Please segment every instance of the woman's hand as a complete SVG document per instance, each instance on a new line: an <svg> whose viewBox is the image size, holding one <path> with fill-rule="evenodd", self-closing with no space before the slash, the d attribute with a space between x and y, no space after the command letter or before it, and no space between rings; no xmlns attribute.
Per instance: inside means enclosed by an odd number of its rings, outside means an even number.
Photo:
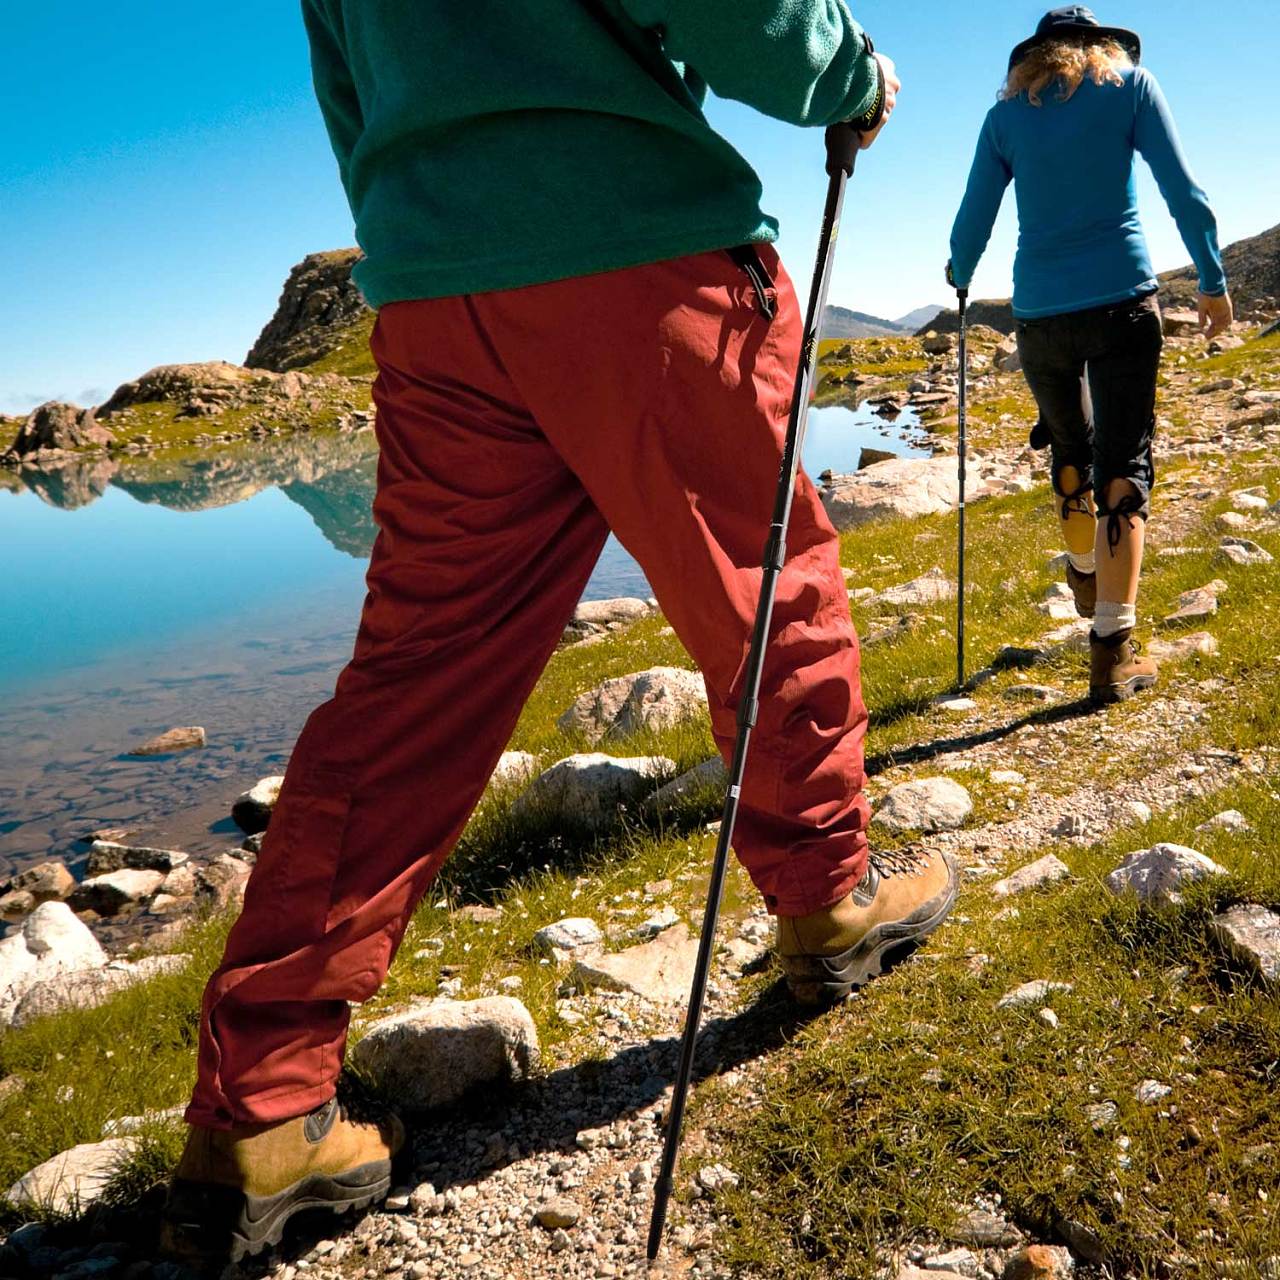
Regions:
<svg viewBox="0 0 1280 1280"><path fill-rule="evenodd" d="M1198 294L1198 309L1200 326L1206 340L1211 340L1219 334L1229 328L1234 318L1233 307L1229 294L1225 292L1221 295L1214 296L1203 293Z"/></svg>
<svg viewBox="0 0 1280 1280"><path fill-rule="evenodd" d="M895 65L892 59L878 52L873 55L879 63L884 74L885 100L883 111L879 124L867 133L860 134L859 148L864 150L870 147L888 122L896 103L896 94L901 88L901 83L896 73Z"/></svg>

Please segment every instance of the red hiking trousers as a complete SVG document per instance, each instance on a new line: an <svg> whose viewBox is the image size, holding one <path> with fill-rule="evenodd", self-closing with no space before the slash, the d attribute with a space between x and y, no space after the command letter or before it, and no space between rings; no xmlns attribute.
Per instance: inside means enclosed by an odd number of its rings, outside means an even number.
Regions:
<svg viewBox="0 0 1280 1280"><path fill-rule="evenodd" d="M771 247L761 247L777 316L766 319L749 276L723 251L507 291L392 304L381 310L374 333L379 470L375 513L378 526L358 640L331 699L311 713L298 742L238 920L204 996L197 1083L187 1119L211 1127L289 1119L329 1100L342 1062L350 1006L378 990L414 909L459 835L582 593L610 528L643 568L666 617L704 674L715 741L729 759L802 331L796 296ZM863 875L866 852L862 752L866 715L836 535L807 476L799 479L734 847L774 913L804 915L844 897Z"/></svg>

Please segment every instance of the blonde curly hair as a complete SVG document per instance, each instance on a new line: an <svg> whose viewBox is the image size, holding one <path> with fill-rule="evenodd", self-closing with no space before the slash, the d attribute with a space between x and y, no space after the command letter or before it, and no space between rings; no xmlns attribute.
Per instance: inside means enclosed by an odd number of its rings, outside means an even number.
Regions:
<svg viewBox="0 0 1280 1280"><path fill-rule="evenodd" d="M1059 100L1065 101L1073 95L1087 74L1097 85L1122 83L1121 71L1134 66L1129 54L1116 40L1088 41L1059 39L1049 41L1032 49L1011 68L1000 93L1001 99L1013 99L1024 93L1032 106L1042 106L1041 93L1055 83L1060 84Z"/></svg>

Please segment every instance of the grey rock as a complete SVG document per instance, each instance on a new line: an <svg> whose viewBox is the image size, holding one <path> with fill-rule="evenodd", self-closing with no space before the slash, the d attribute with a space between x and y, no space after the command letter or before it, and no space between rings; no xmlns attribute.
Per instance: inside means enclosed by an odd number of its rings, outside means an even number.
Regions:
<svg viewBox="0 0 1280 1280"><path fill-rule="evenodd" d="M1095 1130L1100 1132L1116 1121L1118 1114L1118 1107L1114 1102L1106 1101L1099 1103L1086 1105L1083 1109L1083 1115Z"/></svg>
<svg viewBox="0 0 1280 1280"><path fill-rule="evenodd" d="M323 357L349 338L350 328L369 312L366 304L351 276L351 269L363 256L356 248L310 254L293 267L285 283L275 314L263 329L244 361L251 368L283 372L301 368Z"/></svg>
<svg viewBox="0 0 1280 1280"><path fill-rule="evenodd" d="M38 906L16 931L0 941L0 1026L6 1025L20 1001L33 986L63 973L102 966L107 963L107 956L91 932L63 902L48 902Z"/></svg>
<svg viewBox="0 0 1280 1280"><path fill-rule="evenodd" d="M167 873L188 862L189 856L183 851L136 846L100 839L92 842L85 869L90 877L98 876L122 870L157 871Z"/></svg>
<svg viewBox="0 0 1280 1280"><path fill-rule="evenodd" d="M75 450L86 446L109 444L114 438L111 432L97 423L94 411L63 402L50 401L37 407L27 417L5 456L22 457L37 454L46 450Z"/></svg>
<svg viewBox="0 0 1280 1280"><path fill-rule="evenodd" d="M994 896L1002 898L1015 895L1037 887L1052 883L1070 876L1070 871L1066 864L1054 854L1048 854L1020 868L1011 875L993 884L991 890Z"/></svg>
<svg viewBox="0 0 1280 1280"><path fill-rule="evenodd" d="M1178 599L1178 607L1163 620L1169 625L1182 625L1202 620L1216 614L1218 606L1218 597L1226 588L1226 583L1216 579L1202 587L1193 589L1181 594Z"/></svg>
<svg viewBox="0 0 1280 1280"><path fill-rule="evenodd" d="M1004 339L996 348L994 360L997 369L1003 372L1019 372L1022 368L1020 355L1015 337L1009 337Z"/></svg>
<svg viewBox="0 0 1280 1280"><path fill-rule="evenodd" d="M1059 1216L1054 1223L1056 1233L1066 1244L1074 1255L1087 1263L1098 1265L1105 1263L1107 1259L1107 1253L1098 1234L1090 1228L1075 1220Z"/></svg>
<svg viewBox="0 0 1280 1280"><path fill-rule="evenodd" d="M975 1207L961 1215L948 1233L949 1238L960 1243L979 1247L992 1248L1016 1244L1021 1238L1020 1232L1002 1215Z"/></svg>
<svg viewBox="0 0 1280 1280"><path fill-rule="evenodd" d="M574 643L604 635L650 615L653 610L647 601L636 598L623 597L604 600L580 602L563 634L562 643Z"/></svg>
<svg viewBox="0 0 1280 1280"><path fill-rule="evenodd" d="M203 905L218 908L241 903L252 868L244 860L224 852L196 871L195 899Z"/></svg>
<svg viewBox="0 0 1280 1280"><path fill-rule="evenodd" d="M686 798L707 791L723 792L728 782L728 771L722 759L718 756L705 761L673 779L646 797L645 808L654 813L667 813Z"/></svg>
<svg viewBox="0 0 1280 1280"><path fill-rule="evenodd" d="M184 751L203 748L207 741L205 729L201 726L182 726L169 729L149 740L140 746L129 750L126 754L130 756L150 756L179 753Z"/></svg>
<svg viewBox="0 0 1280 1280"><path fill-rule="evenodd" d="M1133 893L1144 903L1156 907L1173 905L1181 901L1181 887L1209 876L1226 874L1225 869L1208 857L1189 847L1163 842L1148 849L1131 852L1106 878L1107 887L1117 895Z"/></svg>
<svg viewBox="0 0 1280 1280"><path fill-rule="evenodd" d="M703 1191L713 1195L722 1190L736 1188L740 1183L739 1175L724 1165L718 1163L705 1166L697 1172L697 1185Z"/></svg>
<svg viewBox="0 0 1280 1280"><path fill-rule="evenodd" d="M265 831L268 826L284 780L282 776L271 776L259 780L255 785L237 798L232 807L232 818L243 831L249 834Z"/></svg>
<svg viewBox="0 0 1280 1280"><path fill-rule="evenodd" d="M706 713L705 685L699 673L681 668L655 667L647 670L607 680L579 696L557 721L563 733L580 733L593 743L603 740L624 738L643 730L663 730Z"/></svg>
<svg viewBox="0 0 1280 1280"><path fill-rule="evenodd" d="M579 987L631 992L656 1003L675 1003L688 998L698 947L697 939L690 936L686 926L679 924L665 931L652 941L612 954L592 953L575 957L571 978Z"/></svg>
<svg viewBox="0 0 1280 1280"><path fill-rule="evenodd" d="M1024 983L1010 990L997 1001L997 1008L1015 1008L1041 1004L1051 995L1057 992L1067 993L1074 989L1071 983L1040 979Z"/></svg>
<svg viewBox="0 0 1280 1280"><path fill-rule="evenodd" d="M564 1197L555 1197L539 1206L534 1215L535 1222L540 1226L549 1230L566 1229L576 1225L581 1215L581 1208L574 1202Z"/></svg>
<svg viewBox="0 0 1280 1280"><path fill-rule="evenodd" d="M1199 832L1209 832L1217 830L1222 830L1233 833L1245 833L1252 830L1252 825L1244 814L1235 809L1227 809L1216 814L1194 828Z"/></svg>
<svg viewBox="0 0 1280 1280"><path fill-rule="evenodd" d="M16 1029L69 1008L85 1009L97 1007L118 992L162 974L180 971L190 959L186 954L147 956L137 961L112 961L103 966L64 973L39 982L30 987L17 1004L8 1024Z"/></svg>
<svg viewBox="0 0 1280 1280"><path fill-rule="evenodd" d="M403 1012L374 1022L352 1049L352 1064L372 1077L380 1088L410 1110L423 1110L454 1103L473 1087L523 1081L539 1068L538 1036L534 1021L521 1001L509 996L495 996L464 1002L442 999L419 1002Z"/></svg>
<svg viewBox="0 0 1280 1280"><path fill-rule="evenodd" d="M1212 926L1214 934L1231 955L1256 973L1268 984L1274 986L1280 983L1280 916L1276 912L1258 904L1238 904L1213 919Z"/></svg>
<svg viewBox="0 0 1280 1280"><path fill-rule="evenodd" d="M564 758L542 773L518 799L513 807L514 816L521 817L536 809L556 812L560 817L597 829L607 826L613 819L619 806L639 799L656 784L677 772L674 761L662 756L622 758L599 753L584 753Z"/></svg>
<svg viewBox="0 0 1280 1280"><path fill-rule="evenodd" d="M860 450L857 470L862 470L870 466L883 462L891 461L900 456L892 451L863 445ZM925 383L919 390L929 391L929 384Z"/></svg>
<svg viewBox="0 0 1280 1280"><path fill-rule="evenodd" d="M960 828L973 812L973 802L967 790L947 776L908 781L892 788L882 801L873 818L873 822L894 831L918 831L929 833Z"/></svg>
<svg viewBox="0 0 1280 1280"><path fill-rule="evenodd" d="M966 1247L958 1247L927 1256L922 1262L923 1270L935 1276L940 1272L974 1278L980 1275L982 1267L981 1259Z"/></svg>
<svg viewBox="0 0 1280 1280"><path fill-rule="evenodd" d="M491 777L491 785L506 786L529 781L538 774L538 764L537 757L526 751L507 751L501 755Z"/></svg>
<svg viewBox="0 0 1280 1280"><path fill-rule="evenodd" d="M117 1138L95 1143L82 1144L60 1153L29 1171L9 1188L8 1198L14 1205L35 1207L62 1214L82 1212L100 1199L111 1177L135 1149L135 1142L128 1138Z"/></svg>
<svg viewBox="0 0 1280 1280"><path fill-rule="evenodd" d="M113 916L144 903L158 891L165 877L160 871L125 869L91 877L82 882L67 901L76 910L91 910L102 916Z"/></svg>
<svg viewBox="0 0 1280 1280"><path fill-rule="evenodd" d="M544 955L555 957L556 953L570 953L581 949L597 947L603 943L603 934L595 921L585 917L569 917L539 929L534 935L533 942L535 949Z"/></svg>
<svg viewBox="0 0 1280 1280"><path fill-rule="evenodd" d="M652 939L679 922L680 918L676 910L668 905L652 915L637 926L634 932L637 937L644 939Z"/></svg>
<svg viewBox="0 0 1280 1280"><path fill-rule="evenodd" d="M1247 538L1235 537L1224 537L1220 543L1216 558L1221 561L1239 566L1255 566L1271 563L1275 558L1259 544Z"/></svg>
<svg viewBox="0 0 1280 1280"><path fill-rule="evenodd" d="M10 880L8 888L12 891L24 891L31 894L37 905L46 901L64 900L74 889L77 882L64 864L58 860L50 860L21 871Z"/></svg>
<svg viewBox="0 0 1280 1280"><path fill-rule="evenodd" d="M905 518L950 512L957 508L959 496L957 468L953 458L939 456L931 458L896 458L875 464L850 475L836 475L820 493L828 515L838 530L845 531L873 520ZM968 470L966 499L972 503L997 489L994 470L987 464L976 460Z"/></svg>
<svg viewBox="0 0 1280 1280"><path fill-rule="evenodd" d="M1135 1089L1135 1099L1145 1105L1154 1105L1172 1093L1172 1087L1162 1082L1152 1079L1143 1079Z"/></svg>
<svg viewBox="0 0 1280 1280"><path fill-rule="evenodd" d="M1216 637L1206 631L1198 631L1172 639L1151 639L1146 646L1148 654L1159 662L1171 662L1182 661L1195 656L1213 656L1218 652L1219 646Z"/></svg>
<svg viewBox="0 0 1280 1280"><path fill-rule="evenodd" d="M956 593L956 586L940 568L936 567L916 578L878 593L868 601L868 607L883 608L928 604L953 599Z"/></svg>

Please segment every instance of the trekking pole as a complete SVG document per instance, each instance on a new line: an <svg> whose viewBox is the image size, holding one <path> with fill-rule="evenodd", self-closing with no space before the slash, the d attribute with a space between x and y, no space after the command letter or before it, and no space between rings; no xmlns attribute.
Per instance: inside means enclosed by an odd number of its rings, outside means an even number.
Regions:
<svg viewBox="0 0 1280 1280"><path fill-rule="evenodd" d="M958 354L959 370L958 393L958 578L957 611L957 691L963 690L965 683L965 634L964 630L965 582L966 466L966 448L967 318L966 313L967 289L958 289L959 337Z"/></svg>
<svg viewBox="0 0 1280 1280"><path fill-rule="evenodd" d="M846 184L854 169L860 135L848 124L838 124L826 129L828 188L799 361L771 523L763 557L763 575L744 684L737 716L737 735L715 854L660 1168L648 1238L647 1257L652 1264L660 1249L679 1151L684 1116L723 891L751 731L756 721L760 685L779 573L785 561L785 539L796 483L816 361L819 329L830 281L831 251L837 237Z"/></svg>

